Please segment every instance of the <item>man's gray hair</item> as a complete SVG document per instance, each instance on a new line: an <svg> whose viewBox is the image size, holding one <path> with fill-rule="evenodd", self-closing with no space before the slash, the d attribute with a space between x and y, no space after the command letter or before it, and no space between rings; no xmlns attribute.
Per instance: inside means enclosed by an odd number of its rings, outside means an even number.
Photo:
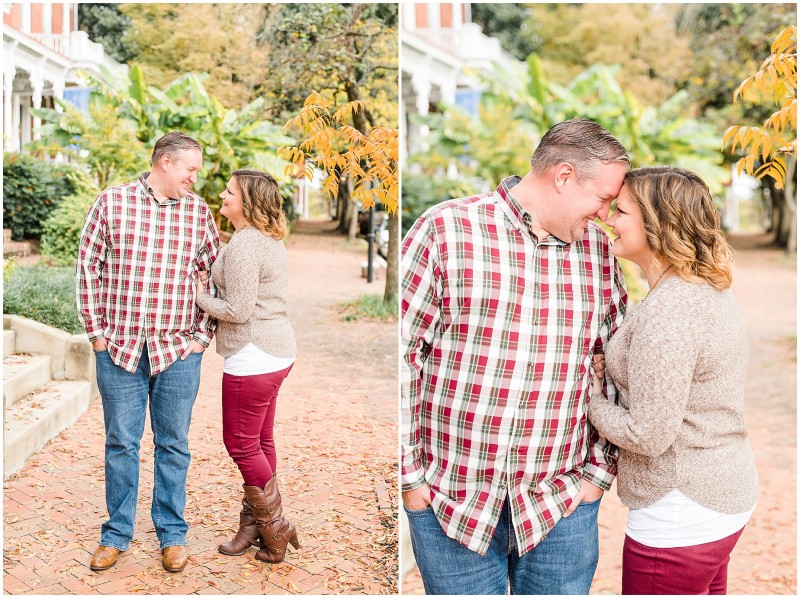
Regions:
<svg viewBox="0 0 800 598"><path fill-rule="evenodd" d="M155 166L163 155L168 155L174 160L178 151L187 151L193 149L198 149L202 152L202 148L198 141L180 132L174 131L164 135L155 143L151 159L151 164Z"/></svg>
<svg viewBox="0 0 800 598"><path fill-rule="evenodd" d="M603 127L588 119L572 119L553 126L542 138L531 159L531 170L537 174L543 174L558 164L566 162L572 165L575 170L578 182L598 176L601 165L620 161L630 167L630 159L624 146L610 133Z"/></svg>

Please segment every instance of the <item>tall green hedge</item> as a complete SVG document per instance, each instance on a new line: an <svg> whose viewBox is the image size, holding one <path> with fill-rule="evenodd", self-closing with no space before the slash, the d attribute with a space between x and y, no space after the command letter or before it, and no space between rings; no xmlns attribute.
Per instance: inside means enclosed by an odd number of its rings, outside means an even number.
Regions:
<svg viewBox="0 0 800 598"><path fill-rule="evenodd" d="M65 197L76 192L75 176L79 176L75 167L54 165L45 161L26 155L9 153L4 155L3 164L3 227L12 229L12 239L17 240L39 238L42 232L42 225L52 211Z"/></svg>
<svg viewBox="0 0 800 598"><path fill-rule="evenodd" d="M43 225L40 248L40 252L43 256L47 256L55 265L64 266L75 265L82 227L95 196L90 194L68 196L55 208Z"/></svg>
<svg viewBox="0 0 800 598"><path fill-rule="evenodd" d="M71 266L75 264L83 224L90 208L99 191L93 183L86 176L71 174L75 189L75 193L63 199L51 213L42 226L40 253L49 258L52 263L62 266Z"/></svg>
<svg viewBox="0 0 800 598"><path fill-rule="evenodd" d="M401 235L405 235L419 216L435 204L455 198L468 196L479 192L479 183L477 179L465 177L457 180L431 177L423 174L412 174L408 171L403 171L402 188Z"/></svg>

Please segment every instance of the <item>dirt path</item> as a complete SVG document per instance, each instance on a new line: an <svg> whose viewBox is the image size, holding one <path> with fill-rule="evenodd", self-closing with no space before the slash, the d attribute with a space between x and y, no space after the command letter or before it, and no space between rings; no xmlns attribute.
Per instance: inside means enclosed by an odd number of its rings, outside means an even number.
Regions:
<svg viewBox="0 0 800 598"><path fill-rule="evenodd" d="M216 544L231 535L237 525L241 483L239 473L226 453L222 441L219 400L222 360L212 349L204 355L201 388L193 415L190 442L193 458L188 480L189 564L181 575L164 572L149 512L152 493L152 435L148 429L142 442L140 493L134 542L111 570L94 574L87 567L105 515L103 492L103 414L99 400L72 426L46 446L21 471L4 483L4 591L8 593L71 594L374 594L397 593L396 495L397 381L396 322L343 322L336 305L365 293L382 294L381 280L368 286L359 274L365 250L344 244L339 236L326 234L328 223L305 223L287 241L290 263L290 312L298 343L298 361L280 393L276 422L280 479L286 514L296 522L302 547L280 565L270 566L254 560L252 550L244 557L226 557L216 552Z"/></svg>
<svg viewBox="0 0 800 598"><path fill-rule="evenodd" d="M750 355L746 393L746 412L752 445L760 478L760 498L756 509L733 553L729 569L728 594L776 594L797 595L796 438L796 403L797 389L796 338L797 280L796 263L781 252L768 246L768 238L761 235L731 237L731 244L737 249L734 291L747 319ZM591 590L591 594L619 594L621 590L621 556L627 512L616 495L616 487L604 497L599 516L600 538L600 559ZM413 569L403 578L402 589L406 594L422 594L423 590L417 569Z"/></svg>

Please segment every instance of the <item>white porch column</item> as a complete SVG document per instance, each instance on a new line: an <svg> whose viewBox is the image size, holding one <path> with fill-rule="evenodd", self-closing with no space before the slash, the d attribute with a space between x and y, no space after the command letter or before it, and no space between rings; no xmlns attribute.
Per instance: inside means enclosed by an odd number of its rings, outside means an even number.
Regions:
<svg viewBox="0 0 800 598"><path fill-rule="evenodd" d="M30 103L30 94L17 92L16 96L15 107L15 117L18 118L18 136L16 143L18 144L17 151L22 151L25 145L31 141L31 126Z"/></svg>
<svg viewBox="0 0 800 598"><path fill-rule="evenodd" d="M56 32L65 35L69 34L70 29L70 11L71 3L67 2L62 2L62 31Z"/></svg>
<svg viewBox="0 0 800 598"><path fill-rule="evenodd" d="M461 8L463 11L463 23L468 23L472 22L471 11L471 4L468 2L461 3Z"/></svg>
<svg viewBox="0 0 800 598"><path fill-rule="evenodd" d="M399 95L398 102L399 113L398 116L399 143L399 150L400 164L405 166L408 155L408 136L409 134L408 127L406 101L406 94L404 93ZM406 73L402 71L401 78L401 87L409 85Z"/></svg>
<svg viewBox="0 0 800 598"><path fill-rule="evenodd" d="M437 32L441 29L441 5L437 3L438 4L433 4L429 3L427 5L429 25L430 30Z"/></svg>
<svg viewBox="0 0 800 598"><path fill-rule="evenodd" d="M26 34L30 35L31 31L31 3L22 2L21 5L21 24L22 32Z"/></svg>
<svg viewBox="0 0 800 598"><path fill-rule="evenodd" d="M40 77L32 77L31 81L32 93L32 107L37 109L42 107L42 94L44 83ZM41 119L34 115L32 125L31 138L34 140L38 140L40 136Z"/></svg>
<svg viewBox="0 0 800 598"><path fill-rule="evenodd" d="M62 80L56 80L52 82L53 96L54 99L63 100L64 94L65 82ZM58 164L65 162L65 155L61 152L57 152L54 158L54 162ZM54 102L54 107L56 111L63 112L62 106L55 101Z"/></svg>
<svg viewBox="0 0 800 598"><path fill-rule="evenodd" d="M52 28L52 7L45 4L42 11L42 27L44 35L48 35L53 33Z"/></svg>
<svg viewBox="0 0 800 598"><path fill-rule="evenodd" d="M424 115L428 114L431 88L431 81L426 77L420 74L416 73L412 76L412 84L416 93L415 98L415 108L418 113Z"/></svg>
<svg viewBox="0 0 800 598"><path fill-rule="evenodd" d="M401 3L400 6L402 13L402 24L403 28L409 31L413 31L416 30L416 8L415 3L411 2Z"/></svg>
<svg viewBox="0 0 800 598"><path fill-rule="evenodd" d="M455 30L460 29L463 23L464 11L464 2L453 2L452 28Z"/></svg>
<svg viewBox="0 0 800 598"><path fill-rule="evenodd" d="M55 80L52 84L53 94L54 100L62 100L64 99L64 94L65 84L63 80ZM63 112L62 106L55 101L54 102L54 106L56 111Z"/></svg>
<svg viewBox="0 0 800 598"><path fill-rule="evenodd" d="M15 126L13 120L13 83L16 72L14 64L7 64L3 71L3 152L16 151L14 140L16 136L18 139L18 130Z"/></svg>
<svg viewBox="0 0 800 598"><path fill-rule="evenodd" d="M12 126L9 137L11 146L11 151L19 152L22 148L23 128L24 119L23 118L23 113L27 115L26 96L12 87L12 118L11 120ZM16 79L16 73L14 77L12 81Z"/></svg>
<svg viewBox="0 0 800 598"><path fill-rule="evenodd" d="M415 107L417 114L425 116L429 113L430 96L432 84L429 78L421 73L427 73L429 69L429 65L425 65L425 68L419 68L412 76L412 85L415 96ZM409 126L409 151L413 153L421 151L425 151L429 147L425 140L430 131L428 125L412 125Z"/></svg>
<svg viewBox="0 0 800 598"><path fill-rule="evenodd" d="M451 80L445 80L440 82L440 98L441 102L451 106L455 104L455 91L456 93L455 77Z"/></svg>
<svg viewBox="0 0 800 598"><path fill-rule="evenodd" d="M302 218L309 218L308 191L309 181L303 177L300 178L296 179L297 189L294 203L295 213Z"/></svg>

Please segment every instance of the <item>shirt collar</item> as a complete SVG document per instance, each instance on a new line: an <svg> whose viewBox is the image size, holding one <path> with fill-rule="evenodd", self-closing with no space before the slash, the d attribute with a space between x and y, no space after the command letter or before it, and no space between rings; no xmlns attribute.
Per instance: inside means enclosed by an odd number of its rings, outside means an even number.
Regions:
<svg viewBox="0 0 800 598"><path fill-rule="evenodd" d="M180 202L180 199L173 198L169 198L163 202L158 201L152 188L147 180L150 174L150 171L140 174L139 182L144 191L144 196L159 205L167 205Z"/></svg>
<svg viewBox="0 0 800 598"><path fill-rule="evenodd" d="M513 175L503 179L498 186L496 190L497 195L503 200L502 205L513 226L515 226L520 232L528 234L530 238L536 242L548 245L569 245L551 234L538 241L533 233L531 228L532 222L532 216L519 202L514 196L511 189L518 184L521 180L520 176Z"/></svg>

